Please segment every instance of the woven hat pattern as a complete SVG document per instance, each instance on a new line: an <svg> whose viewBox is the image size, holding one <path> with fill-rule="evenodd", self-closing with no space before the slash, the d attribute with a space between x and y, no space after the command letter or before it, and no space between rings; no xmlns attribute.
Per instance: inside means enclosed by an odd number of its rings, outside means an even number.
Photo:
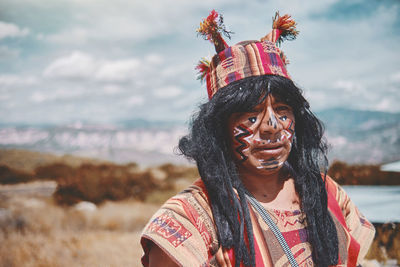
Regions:
<svg viewBox="0 0 400 267"><path fill-rule="evenodd" d="M200 74L198 79L206 80L208 95L210 99L217 91L233 82L238 81L247 77L265 75L278 75L290 79L286 66L288 63L282 51L276 46L286 39L295 39L298 33L295 27L296 23L287 15L281 17L276 13L273 23L273 30L259 41L245 41L229 47L223 39L221 35L217 30L211 33L207 31L207 39L214 43L217 53L210 61L202 59L197 67ZM213 10L211 14L213 19L217 20L218 14ZM202 23L210 23L210 16ZM219 26L226 31L224 26ZM202 29L206 27L201 24ZM222 39L224 46L221 46Z"/></svg>
<svg viewBox="0 0 400 267"><path fill-rule="evenodd" d="M213 57L210 67L210 85L211 97L215 94L217 90L235 81L243 79L247 77L263 75L279 75L290 79L285 66L281 58L279 49L270 41L265 41L263 42L254 42L244 45L235 45L227 48Z"/></svg>

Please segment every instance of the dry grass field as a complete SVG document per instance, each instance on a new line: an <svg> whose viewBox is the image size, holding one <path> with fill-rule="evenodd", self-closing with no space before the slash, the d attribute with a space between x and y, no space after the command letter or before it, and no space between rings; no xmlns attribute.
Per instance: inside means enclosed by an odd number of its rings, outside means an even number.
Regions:
<svg viewBox="0 0 400 267"><path fill-rule="evenodd" d="M115 202L105 202L96 208L92 205L85 205L66 207L56 205L51 198L30 196L3 197L1 201L0 214L0 266L111 266L141 266L140 259L142 252L139 243L140 232L150 217L158 208L159 204L147 204L130 200Z"/></svg>
<svg viewBox="0 0 400 267"><path fill-rule="evenodd" d="M56 184L52 182L33 182L28 184L8 185L0 185L0 267L9 267L30 266L35 267L60 266L141 266L140 259L142 252L139 242L141 230L160 205L157 198L151 198L152 202L143 202L130 199L119 201L106 201L98 205L88 202L84 202L71 206L59 205L54 201L51 191L56 189ZM398 266L396 262L400 262L399 255L400 228L398 224L377 225L378 234L368 256L369 262L364 266ZM189 182L180 180L177 184L176 192L182 187L186 187Z"/></svg>
<svg viewBox="0 0 400 267"><path fill-rule="evenodd" d="M33 266L37 267L64 266L142 266L140 262L142 251L139 243L141 230L153 214L165 200L188 186L198 175L193 167L177 166L168 164L143 170L134 164L118 165L112 163L68 156L60 157L42 153L16 150L0 151L0 267L8 267Z"/></svg>
<svg viewBox="0 0 400 267"><path fill-rule="evenodd" d="M142 252L139 242L140 232L152 215L166 199L187 187L199 176L194 167L176 166L169 164L143 169L134 164L119 165L111 163L67 156L61 157L33 152L9 151L9 158L6 152L0 150L0 267L11 267L30 266L34 267L67 266L141 266L140 259ZM368 256L369 261L363 266L377 267L382 266L397 266L400 261L400 224L376 224L377 234ZM347 171L347 168L335 170L340 172Z"/></svg>

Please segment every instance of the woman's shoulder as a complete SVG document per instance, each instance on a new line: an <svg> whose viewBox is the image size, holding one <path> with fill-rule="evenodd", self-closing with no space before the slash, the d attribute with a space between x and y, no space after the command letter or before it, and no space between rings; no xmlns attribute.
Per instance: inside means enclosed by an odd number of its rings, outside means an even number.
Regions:
<svg viewBox="0 0 400 267"><path fill-rule="evenodd" d="M160 210L170 210L176 212L183 213L189 215L194 213L193 208L199 212L211 212L210 204L205 186L201 179L197 179L195 182L179 193L175 195L170 198L161 206Z"/></svg>
<svg viewBox="0 0 400 267"><path fill-rule="evenodd" d="M191 258L195 261L193 266L202 261L208 258L209 254L218 248L217 237L211 210L208 199L206 190L202 181L198 178L191 186L167 200L153 216L145 227L142 233L141 243L145 253L142 260L145 265L148 253L152 245L156 244L177 262Z"/></svg>
<svg viewBox="0 0 400 267"><path fill-rule="evenodd" d="M206 215L210 216L210 220L212 215L212 214L206 189L204 184L201 179L197 179L194 183L189 186L184 190L168 199L152 217L149 222L150 224L158 219L163 218L166 216L172 218L180 218L180 221L187 220L195 225L198 221L199 217L203 217Z"/></svg>
<svg viewBox="0 0 400 267"><path fill-rule="evenodd" d="M333 219L337 225L337 229L340 229L339 222L344 228L340 231L338 230L339 240L347 240L347 248L349 257L348 262L358 263L362 262L371 244L374 237L375 231L374 227L357 208L345 191L333 178L326 176L325 180L328 196L328 208L334 216ZM345 255L343 251L340 255Z"/></svg>

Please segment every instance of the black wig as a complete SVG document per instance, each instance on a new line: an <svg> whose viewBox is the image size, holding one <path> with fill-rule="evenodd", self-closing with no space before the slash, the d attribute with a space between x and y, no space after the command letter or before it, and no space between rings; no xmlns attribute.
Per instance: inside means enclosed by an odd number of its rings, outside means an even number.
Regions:
<svg viewBox="0 0 400 267"><path fill-rule="evenodd" d="M240 112L249 112L265 98L270 93L281 101L291 106L295 117L295 134L291 152L285 165L294 177L296 190L301 198L301 210L306 213L308 239L313 249L313 259L317 266L326 266L338 264L338 239L335 225L327 208L327 193L325 187L325 179L321 179L321 169L326 173L328 163L326 155L327 151L327 146L323 136L324 129L321 123L310 110L308 102L304 98L300 89L290 80L280 76L270 75L249 77L232 83L217 91L211 100L201 105L198 113L194 115L189 135L182 137L179 143L179 149L186 157L195 160L201 177L208 191L219 240L221 246L225 248L234 248L236 267L242 262L247 266L255 266L254 242L251 222L243 185L240 179L231 151L231 139L228 132L228 120L233 113ZM248 246L244 240L245 233L249 238ZM234 187L237 191L239 199L235 196Z"/></svg>

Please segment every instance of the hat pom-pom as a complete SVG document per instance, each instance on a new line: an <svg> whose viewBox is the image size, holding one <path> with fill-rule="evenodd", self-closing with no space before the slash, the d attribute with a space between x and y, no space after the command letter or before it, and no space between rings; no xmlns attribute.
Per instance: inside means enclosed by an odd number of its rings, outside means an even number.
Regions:
<svg viewBox="0 0 400 267"><path fill-rule="evenodd" d="M202 58L199 62L195 69L199 72L198 73L197 79L201 81L202 83L205 80L207 75L210 71L210 61L205 58Z"/></svg>
<svg viewBox="0 0 400 267"><path fill-rule="evenodd" d="M278 11L277 13L276 11L275 17L273 20L273 26L272 28L277 31L276 36L276 42L279 44L285 40L295 40L299 32L296 28L297 23L296 23L294 19L292 19L290 15L286 14L284 16L280 16Z"/></svg>
<svg viewBox="0 0 400 267"><path fill-rule="evenodd" d="M204 37L204 39L208 40L214 44L217 54L229 46L227 44L220 34L223 34L229 38L231 33L231 32L227 31L223 23L223 17L214 10L212 10L207 18L203 20L200 24L200 26L197 30L198 33Z"/></svg>
<svg viewBox="0 0 400 267"><path fill-rule="evenodd" d="M209 60L205 58L202 58L199 62L195 69L198 70L198 74L197 79L198 79L202 82L206 81L207 86L207 90L209 98L210 99L212 98L213 92L211 88L210 74L211 68L211 64Z"/></svg>

